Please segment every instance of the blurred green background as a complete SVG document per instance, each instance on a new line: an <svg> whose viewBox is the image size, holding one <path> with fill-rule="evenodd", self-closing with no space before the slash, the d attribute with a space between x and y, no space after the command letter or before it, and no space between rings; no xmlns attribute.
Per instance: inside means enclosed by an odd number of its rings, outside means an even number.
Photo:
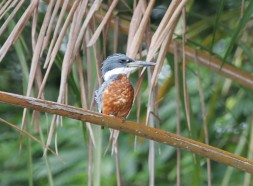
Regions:
<svg viewBox="0 0 253 186"><path fill-rule="evenodd" d="M43 149L41 145L25 136L23 146L22 154L19 153L19 133L14 129L3 123L0 126L0 185L87 185L88 177L88 167L89 139L87 130L82 122L63 117L63 126L57 126L57 142L60 155L64 161L59 160L49 152L47 157L43 156ZM187 65L187 82L190 102L193 139L204 142L203 123L200 98L198 90L198 78L201 78L206 106L209 140L211 145L247 158L250 154L250 146L252 146L253 100L252 88L242 86L227 79L205 67L200 66L200 76L197 75L195 63L190 61ZM252 74L253 68L253 36L252 1L224 0L189 0L186 9L187 43L191 48L209 52L222 61ZM0 90L25 95L32 56L31 37L31 27L32 21L30 20L15 44L8 52L4 59L0 64ZM148 140L138 137L136 148L134 148L135 138L132 134L121 133L119 139L119 148L121 172L124 185L133 185L140 186L149 184L148 157L149 145ZM165 91L159 103L159 121L161 129L175 133L177 120L176 115L176 93L174 81L174 58L173 54L168 54L159 78L159 88L166 87ZM176 149L162 144L155 143L155 185L176 185ZM191 152L181 151L181 185L207 185L206 159L198 157L195 163ZM247 185L247 177L245 172L230 168L222 164L211 161L211 177L213 185ZM45 99L55 101L57 99L61 73L60 69L64 54L64 49L57 54L56 63L53 67L48 80L45 91ZM116 178L114 160L109 151L106 155L101 155L101 185L116 185ZM39 119L40 126L42 130L38 130L38 125L29 125L33 111L29 111L27 131L41 140L46 141L52 115L41 113ZM23 109L0 103L0 117L20 127ZM69 89L68 104L80 107L80 94L77 79L77 72L74 67L69 77ZM151 18L151 26L155 30L162 18L171 1L156 1ZM141 113L140 122L144 123L148 99L147 78L145 76L141 91ZM6 40L14 26L22 15L29 2L25 2L4 33L0 38L0 48ZM183 103L183 93L180 97L181 105L181 135L189 137ZM133 13L121 1L117 7L117 16L130 20ZM108 142L109 136L109 129L103 129L101 135L101 149L103 154ZM38 25L42 24L47 6L47 2L41 1L39 9ZM119 47L118 51L124 53L126 48L127 35L120 33ZM135 103L128 120L136 121L137 103ZM138 73L131 75L131 80L135 88L138 78ZM181 34L174 34L174 40L181 42ZM112 47L108 44L106 54L113 54ZM125 0L129 7L133 7L133 1ZM245 3L244 14L241 15L242 2ZM44 53L40 60L42 66L45 59ZM112 40L114 34L110 32L108 40ZM6 16L0 20L0 26L4 23ZM83 72L86 76L87 68L84 64ZM91 84L96 84L97 79L92 79ZM94 131L99 131L98 127L94 126ZM45 74L45 69L42 69L42 74ZM96 153L92 156L96 160ZM54 147L54 141L50 147ZM180 31L180 26L176 31Z"/></svg>

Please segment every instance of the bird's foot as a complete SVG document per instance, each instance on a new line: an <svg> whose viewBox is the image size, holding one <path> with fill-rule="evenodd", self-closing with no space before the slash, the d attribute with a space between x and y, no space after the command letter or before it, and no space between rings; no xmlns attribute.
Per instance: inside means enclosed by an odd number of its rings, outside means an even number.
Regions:
<svg viewBox="0 0 253 186"><path fill-rule="evenodd" d="M121 117L122 124L123 123L127 120L126 119L125 117Z"/></svg>

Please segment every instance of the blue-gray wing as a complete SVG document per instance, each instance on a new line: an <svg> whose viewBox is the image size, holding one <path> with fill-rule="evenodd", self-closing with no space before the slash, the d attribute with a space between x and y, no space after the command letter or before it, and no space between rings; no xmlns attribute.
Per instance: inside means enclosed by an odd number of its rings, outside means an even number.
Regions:
<svg viewBox="0 0 253 186"><path fill-rule="evenodd" d="M98 110L101 114L102 112L103 102L102 97L104 90L107 88L108 84L112 81L107 81L103 83L99 89L95 91L95 101L97 102L98 106Z"/></svg>
<svg viewBox="0 0 253 186"><path fill-rule="evenodd" d="M98 106L98 110L101 114L102 110L102 103L103 105L102 100L103 86L102 86L97 90L95 92L95 101L97 102Z"/></svg>

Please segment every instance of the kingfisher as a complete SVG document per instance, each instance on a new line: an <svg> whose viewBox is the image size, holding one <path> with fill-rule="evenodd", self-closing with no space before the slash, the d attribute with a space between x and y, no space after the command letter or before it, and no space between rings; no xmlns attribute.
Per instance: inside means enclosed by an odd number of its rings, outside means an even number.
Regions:
<svg viewBox="0 0 253 186"><path fill-rule="evenodd" d="M134 90L131 83L128 78L128 74L136 70L138 67L153 66L156 64L152 62L140 61L136 61L130 58L123 54L116 53L108 57L103 61L101 70L102 72L102 76L105 82L101 86L95 93L95 99L98 105L98 109L101 113L114 116L120 118L121 118L123 122L130 111L133 103L134 95Z"/></svg>

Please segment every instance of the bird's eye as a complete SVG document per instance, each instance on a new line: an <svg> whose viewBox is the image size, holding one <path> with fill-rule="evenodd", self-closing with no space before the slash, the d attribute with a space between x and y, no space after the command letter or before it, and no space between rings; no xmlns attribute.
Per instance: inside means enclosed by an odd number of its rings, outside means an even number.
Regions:
<svg viewBox="0 0 253 186"><path fill-rule="evenodd" d="M125 64L131 62L131 60L127 59L121 59L120 62L121 64Z"/></svg>

